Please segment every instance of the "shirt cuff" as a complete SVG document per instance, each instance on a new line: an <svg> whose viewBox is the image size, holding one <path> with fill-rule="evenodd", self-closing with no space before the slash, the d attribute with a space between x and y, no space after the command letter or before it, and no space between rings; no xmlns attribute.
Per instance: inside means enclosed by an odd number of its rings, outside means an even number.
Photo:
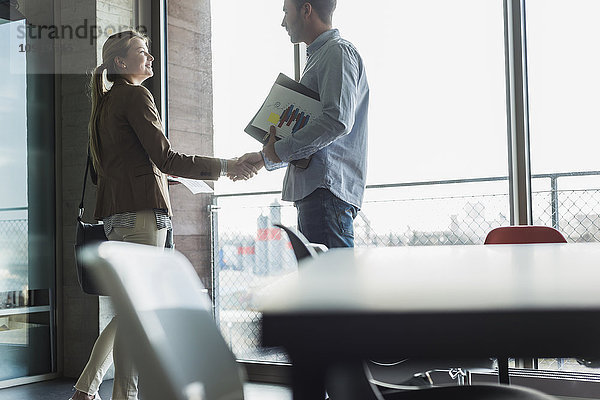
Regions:
<svg viewBox="0 0 600 400"><path fill-rule="evenodd" d="M283 161L287 160L290 161L290 158L292 154L291 147L288 140L279 140L274 143L274 145L275 151L278 157Z"/></svg>
<svg viewBox="0 0 600 400"><path fill-rule="evenodd" d="M228 168L228 164L227 159L219 159L220 163L220 177L222 177L227 175Z"/></svg>
<svg viewBox="0 0 600 400"><path fill-rule="evenodd" d="M261 149L260 153L263 159L265 165L265 169L268 171L273 171L287 166L287 162L275 163L271 161L267 158L262 150Z"/></svg>

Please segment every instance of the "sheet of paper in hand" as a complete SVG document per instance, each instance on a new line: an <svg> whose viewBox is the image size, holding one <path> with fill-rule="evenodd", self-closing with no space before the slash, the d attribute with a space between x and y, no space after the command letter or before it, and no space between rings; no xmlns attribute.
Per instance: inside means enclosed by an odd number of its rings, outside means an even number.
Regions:
<svg viewBox="0 0 600 400"><path fill-rule="evenodd" d="M198 180L179 177L168 175L168 182L178 182L182 184L194 194L205 193L212 193L214 192L212 188L202 180Z"/></svg>

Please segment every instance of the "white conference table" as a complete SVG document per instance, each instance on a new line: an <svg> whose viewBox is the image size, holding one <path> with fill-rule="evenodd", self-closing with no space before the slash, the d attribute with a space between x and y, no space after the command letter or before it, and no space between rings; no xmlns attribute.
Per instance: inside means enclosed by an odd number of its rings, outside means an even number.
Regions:
<svg viewBox="0 0 600 400"><path fill-rule="evenodd" d="M333 364L373 358L432 358L439 359L497 357L500 361L512 357L600 357L600 243L554 244L412 247L334 250L300 264L298 273L284 279L257 301L263 314L262 324L263 346L284 346L292 361L294 399L314 399L323 391L325 370Z"/></svg>

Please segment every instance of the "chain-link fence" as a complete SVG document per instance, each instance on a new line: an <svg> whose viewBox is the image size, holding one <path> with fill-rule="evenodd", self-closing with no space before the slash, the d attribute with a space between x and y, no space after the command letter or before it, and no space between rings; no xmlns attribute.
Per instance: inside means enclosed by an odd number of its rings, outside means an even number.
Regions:
<svg viewBox="0 0 600 400"><path fill-rule="evenodd" d="M252 302L252 292L266 288L279 277L296 269L296 261L287 237L284 232L273 227L273 223L282 223L291 226L295 225L295 209L291 206L279 204L275 197L263 196L256 196L250 200L239 197L221 199L217 205L213 206L213 254L214 288L216 319L225 338L239 359L255 360L285 361L285 356L276 351L270 352L259 347L260 338L259 323L260 315L254 308Z"/></svg>
<svg viewBox="0 0 600 400"><path fill-rule="evenodd" d="M296 210L290 203L279 203L279 192L269 194L215 197L213 209L213 259L216 317L222 332L237 357L244 360L285 361L285 356L275 351L260 349L259 314L253 306L252 294L259 290L265 290L281 276L297 269L292 249L285 234L272 226L278 222L291 227L296 227ZM355 246L360 247L419 246L436 245L471 245L482 244L488 232L496 227L509 225L508 179L504 178L493 179L454 181L367 188L364 205L355 221ZM534 224L552 226L561 230L569 242L600 241L600 182L594 187L558 190L558 178L573 179L573 174L556 174L535 177L537 191L532 192ZM572 364L569 360L540 360L540 368L553 369Z"/></svg>
<svg viewBox="0 0 600 400"><path fill-rule="evenodd" d="M0 309L14 307L20 305L19 294L28 288L28 219L14 219L12 220L0 220Z"/></svg>

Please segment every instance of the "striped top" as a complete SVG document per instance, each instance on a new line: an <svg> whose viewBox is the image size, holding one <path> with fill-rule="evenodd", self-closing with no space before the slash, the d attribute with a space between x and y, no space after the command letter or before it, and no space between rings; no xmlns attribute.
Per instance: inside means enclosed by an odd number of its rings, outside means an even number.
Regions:
<svg viewBox="0 0 600 400"><path fill-rule="evenodd" d="M137 212L126 212L124 213L116 214L103 219L105 235L108 237L113 228L134 228L136 220ZM172 222L168 215L168 211L164 209L154 209L156 224L158 230L165 229L165 228L172 229Z"/></svg>

